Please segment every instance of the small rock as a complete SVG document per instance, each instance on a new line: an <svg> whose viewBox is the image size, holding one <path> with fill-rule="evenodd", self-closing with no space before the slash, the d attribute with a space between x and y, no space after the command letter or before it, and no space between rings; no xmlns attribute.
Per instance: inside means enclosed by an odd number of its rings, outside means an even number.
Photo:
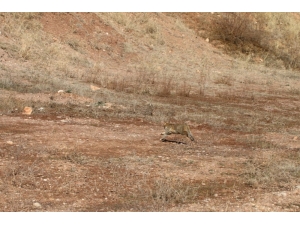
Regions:
<svg viewBox="0 0 300 225"><path fill-rule="evenodd" d="M276 194L279 196L284 197L288 196L287 195L287 193L285 192L280 192Z"/></svg>
<svg viewBox="0 0 300 225"><path fill-rule="evenodd" d="M62 90L59 90L58 93L64 93L66 91Z"/></svg>
<svg viewBox="0 0 300 225"><path fill-rule="evenodd" d="M92 85L90 85L90 87L92 91L96 91L100 89L99 87Z"/></svg>
<svg viewBox="0 0 300 225"><path fill-rule="evenodd" d="M299 138L296 136L292 139L295 141Z"/></svg>
<svg viewBox="0 0 300 225"><path fill-rule="evenodd" d="M10 145L13 145L13 143L14 142L10 141L5 142Z"/></svg>
<svg viewBox="0 0 300 225"><path fill-rule="evenodd" d="M41 208L42 207L40 203L36 202L32 204L34 205L33 206L37 208Z"/></svg>
<svg viewBox="0 0 300 225"><path fill-rule="evenodd" d="M207 39L204 41L209 42L209 38L205 38Z"/></svg>
<svg viewBox="0 0 300 225"><path fill-rule="evenodd" d="M214 197L218 197L218 194L214 194Z"/></svg>
<svg viewBox="0 0 300 225"><path fill-rule="evenodd" d="M32 111L33 111L32 107L24 107L22 114L27 115L31 115Z"/></svg>

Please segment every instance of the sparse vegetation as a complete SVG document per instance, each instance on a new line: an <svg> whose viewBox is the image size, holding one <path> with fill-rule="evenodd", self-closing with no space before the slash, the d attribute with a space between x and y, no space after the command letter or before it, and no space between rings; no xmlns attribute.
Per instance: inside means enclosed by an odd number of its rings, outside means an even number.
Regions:
<svg viewBox="0 0 300 225"><path fill-rule="evenodd" d="M298 46L300 17L297 13L86 13L0 13L0 122L1 126L0 143L0 207L1 211L299 211L296 188L299 181L299 105L300 82ZM163 122L188 123L196 141L185 145L160 142ZM279 191L285 191L292 195L274 204L274 198L265 197ZM24 107L33 107L32 115L22 114ZM266 208L256 208L247 205L251 201ZM180 135L175 134L171 138L182 140Z"/></svg>
<svg viewBox="0 0 300 225"><path fill-rule="evenodd" d="M282 187L286 187L293 188L292 185L299 182L300 175L299 164L299 155L294 159L287 159L287 156L282 155L281 154L279 158L278 155L272 155L270 158L262 160L257 159L253 159L246 162L245 172L242 175L247 185L252 186L257 188L262 186L264 187L275 188L279 186Z"/></svg>
<svg viewBox="0 0 300 225"><path fill-rule="evenodd" d="M206 38L208 35L212 43L219 45L219 41L225 44L225 49L227 53L241 57L241 54L248 55L250 56L252 62L259 61L270 67L279 67L283 66L286 68L298 69L300 68L298 51L299 53L299 34L300 30L298 25L299 13L252 13L244 12L242 13L217 13L212 16L210 20L204 20L204 24L198 27L207 30L201 35ZM207 29L209 24L212 29Z"/></svg>

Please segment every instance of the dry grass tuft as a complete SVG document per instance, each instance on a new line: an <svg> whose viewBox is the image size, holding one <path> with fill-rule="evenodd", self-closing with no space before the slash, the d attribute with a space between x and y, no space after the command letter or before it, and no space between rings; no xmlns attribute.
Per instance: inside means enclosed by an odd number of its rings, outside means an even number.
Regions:
<svg viewBox="0 0 300 225"><path fill-rule="evenodd" d="M297 157L292 160L287 158L287 156L280 157L275 154L271 156L262 160L258 159L248 160L245 164L245 171L242 175L243 179L244 179L246 184L253 187L263 186L265 187L269 186L276 187L281 186L283 187L289 184L293 184L295 182L299 182L300 176L299 158L299 154L297 154Z"/></svg>
<svg viewBox="0 0 300 225"><path fill-rule="evenodd" d="M222 84L230 86L232 86L233 82L234 82L234 80L232 76L219 76L221 77L216 78L214 82L216 84Z"/></svg>

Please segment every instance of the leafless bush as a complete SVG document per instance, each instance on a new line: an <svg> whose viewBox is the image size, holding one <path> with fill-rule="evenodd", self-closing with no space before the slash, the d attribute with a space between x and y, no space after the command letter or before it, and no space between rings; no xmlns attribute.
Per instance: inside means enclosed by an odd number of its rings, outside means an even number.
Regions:
<svg viewBox="0 0 300 225"><path fill-rule="evenodd" d="M177 91L176 89L176 94L180 96L189 97L190 95L191 89L191 85L187 84L187 81L184 80L180 86L179 84Z"/></svg>
<svg viewBox="0 0 300 225"><path fill-rule="evenodd" d="M166 75L158 86L157 90L156 91L156 95L162 97L166 97L171 95L171 91L172 91L174 87L173 84L173 77L166 77Z"/></svg>
<svg viewBox="0 0 300 225"><path fill-rule="evenodd" d="M287 68L300 69L300 60L299 29L297 16L292 13L244 13L221 13L212 19L210 26L212 28L209 32L212 40L219 40L226 44L227 53L243 53L247 54L254 53L259 55L263 58L266 65L273 66L277 65L280 67L282 63Z"/></svg>
<svg viewBox="0 0 300 225"><path fill-rule="evenodd" d="M232 76L221 76L217 78L216 79L214 82L216 84L222 84L230 86L233 84L233 80L234 80Z"/></svg>
<svg viewBox="0 0 300 225"><path fill-rule="evenodd" d="M259 46L261 41L264 37L264 30L260 27L258 23L251 13L221 13L219 17L214 17L212 29L213 29L214 37L215 38L223 40L223 41L231 43L237 46L241 46L250 43Z"/></svg>

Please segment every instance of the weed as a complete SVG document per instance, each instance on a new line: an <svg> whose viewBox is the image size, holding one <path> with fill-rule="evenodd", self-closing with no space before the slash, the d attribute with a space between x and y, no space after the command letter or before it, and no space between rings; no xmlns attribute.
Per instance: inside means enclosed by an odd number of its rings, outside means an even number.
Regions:
<svg viewBox="0 0 300 225"><path fill-rule="evenodd" d="M189 97L190 95L191 89L191 85L188 85L186 81L184 80L182 84L180 85L179 86L176 91L176 94L180 96Z"/></svg>
<svg viewBox="0 0 300 225"><path fill-rule="evenodd" d="M232 76L221 76L217 78L216 78L214 82L216 84L222 84L230 86L232 86L234 80Z"/></svg>
<svg viewBox="0 0 300 225"><path fill-rule="evenodd" d="M180 180L175 180L168 178L161 178L163 179L156 180L154 184L153 189L151 189L151 193L152 201L153 201L157 204L161 205L168 205L181 204L189 202L193 200L197 197L197 194L198 188L194 187L191 186L186 184Z"/></svg>
<svg viewBox="0 0 300 225"><path fill-rule="evenodd" d="M279 148L280 147L276 144L266 140L260 136L258 135L250 135L245 138L247 139L241 139L238 141L245 145L249 148L254 149L270 149L274 150Z"/></svg>
<svg viewBox="0 0 300 225"><path fill-rule="evenodd" d="M88 158L81 154L76 152L72 152L66 155L64 155L62 159L65 160L71 161L72 163L81 164L81 165L85 164L89 162Z"/></svg>
<svg viewBox="0 0 300 225"><path fill-rule="evenodd" d="M242 175L243 179L245 179L245 183L250 186L257 187L258 185L269 186L273 186L277 187L284 184L289 183L293 180L299 180L300 176L299 161L292 161L285 158L280 158L273 156L274 157L267 158L263 161L259 160L249 160L245 163L245 167L244 172Z"/></svg>
<svg viewBox="0 0 300 225"><path fill-rule="evenodd" d="M290 94L295 95L300 95L300 89L296 88L291 88L289 92Z"/></svg>
<svg viewBox="0 0 300 225"><path fill-rule="evenodd" d="M154 24L156 23L150 23L150 25L149 23L145 29L146 33L154 35L152 34L154 34L158 32L158 29L156 25ZM154 37L153 35L152 37Z"/></svg>
<svg viewBox="0 0 300 225"><path fill-rule="evenodd" d="M158 84L158 89L156 91L156 95L161 97L165 97L170 96L173 89L173 77L169 77L165 76L161 82L159 86Z"/></svg>
<svg viewBox="0 0 300 225"><path fill-rule="evenodd" d="M133 208L134 210L145 211L165 211L171 206L186 204L195 200L198 196L200 189L198 186L184 182L185 181L164 177L162 177L154 181L145 177L136 184L136 189L130 193L127 193L124 197L126 202L126 208Z"/></svg>
<svg viewBox="0 0 300 225"><path fill-rule="evenodd" d="M80 46L80 45L78 41L74 39L70 39L72 40L68 40L67 43L70 47L76 51L78 51Z"/></svg>

